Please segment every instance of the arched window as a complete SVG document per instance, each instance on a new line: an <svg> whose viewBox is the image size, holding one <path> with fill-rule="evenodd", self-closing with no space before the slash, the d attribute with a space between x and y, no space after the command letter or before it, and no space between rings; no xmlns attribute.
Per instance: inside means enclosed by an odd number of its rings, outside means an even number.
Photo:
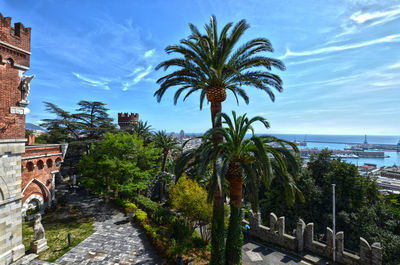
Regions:
<svg viewBox="0 0 400 265"><path fill-rule="evenodd" d="M34 167L34 164L32 162L28 162L26 165L26 167L28 170L29 171L33 171Z"/></svg>
<svg viewBox="0 0 400 265"><path fill-rule="evenodd" d="M62 161L61 158L57 158L55 161L57 167L59 167L60 166Z"/></svg>
<svg viewBox="0 0 400 265"><path fill-rule="evenodd" d="M7 61L7 63L11 65L12 67L14 64L14 60L12 58L8 58Z"/></svg>
<svg viewBox="0 0 400 265"><path fill-rule="evenodd" d="M4 200L4 195L0 187L0 201Z"/></svg>
<svg viewBox="0 0 400 265"><path fill-rule="evenodd" d="M39 170L43 169L44 165L44 162L41 160L40 159L37 163L37 166Z"/></svg>
<svg viewBox="0 0 400 265"><path fill-rule="evenodd" d="M52 159L48 159L46 162L48 168L51 168L53 166L53 162Z"/></svg>

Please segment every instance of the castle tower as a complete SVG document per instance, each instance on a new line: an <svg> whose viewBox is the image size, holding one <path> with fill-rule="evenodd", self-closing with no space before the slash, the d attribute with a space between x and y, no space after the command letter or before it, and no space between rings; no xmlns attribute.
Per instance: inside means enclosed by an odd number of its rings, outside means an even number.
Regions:
<svg viewBox="0 0 400 265"><path fill-rule="evenodd" d="M29 93L29 82L33 77L24 78L23 73L29 69L30 57L30 48L31 28L25 28L22 23L15 23L12 28L10 17L4 17L0 13L0 265L7 265L24 255L25 251L22 242L21 194L21 154L25 152L25 119L24 110L29 101L26 100Z"/></svg>
<svg viewBox="0 0 400 265"><path fill-rule="evenodd" d="M118 124L122 130L126 129L133 125L133 124L137 124L139 120L139 114L137 113L130 113L132 114L124 113L118 113Z"/></svg>

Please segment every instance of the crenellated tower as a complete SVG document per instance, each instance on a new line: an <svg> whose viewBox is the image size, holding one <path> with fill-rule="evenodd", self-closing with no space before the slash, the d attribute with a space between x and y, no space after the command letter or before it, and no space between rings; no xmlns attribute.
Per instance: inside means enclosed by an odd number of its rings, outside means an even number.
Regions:
<svg viewBox="0 0 400 265"><path fill-rule="evenodd" d="M137 124L139 120L139 114L137 113L118 113L118 124L122 130L125 129L134 124Z"/></svg>
<svg viewBox="0 0 400 265"><path fill-rule="evenodd" d="M25 108L29 102L26 97L29 95L29 83L34 76L26 77L22 75L29 69L30 59L30 50L31 28L25 28L22 23L16 23L12 26L10 17L4 17L0 13L0 265L7 265L20 258L26 252L22 241L21 192L21 154L25 152Z"/></svg>
<svg viewBox="0 0 400 265"><path fill-rule="evenodd" d="M31 28L25 28L22 23L15 23L13 28L11 25L11 17L4 17L0 13L0 69L1 73L0 78L0 139L4 139L25 138L25 115L24 110L28 102L23 100L24 91L23 90L23 73L29 69L30 63L30 50Z"/></svg>

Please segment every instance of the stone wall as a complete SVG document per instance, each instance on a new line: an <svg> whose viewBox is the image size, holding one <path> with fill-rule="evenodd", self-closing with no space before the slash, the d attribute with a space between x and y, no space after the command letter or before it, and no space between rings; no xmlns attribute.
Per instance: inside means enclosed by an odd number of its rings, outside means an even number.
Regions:
<svg viewBox="0 0 400 265"><path fill-rule="evenodd" d="M22 241L22 228L21 205L21 155L25 150L25 139L18 140L0 139L0 265L9 264L24 255L25 251Z"/></svg>
<svg viewBox="0 0 400 265"><path fill-rule="evenodd" d="M285 217L278 218L274 213L270 213L270 227L268 227L261 225L261 214L250 214L249 222L245 220L243 222L250 224L251 230L251 235L271 244L277 245L291 252L300 254L309 253L331 260L333 259L333 231L328 226L326 232L326 243L319 242L314 240L314 224L310 223L306 225L303 220L299 220L296 227L295 236L292 236L285 233ZM339 231L336 235L336 262L340 264L361 265L382 265L382 249L380 243L375 243L371 245L363 238L360 238L360 255L355 255L344 250L344 233Z"/></svg>

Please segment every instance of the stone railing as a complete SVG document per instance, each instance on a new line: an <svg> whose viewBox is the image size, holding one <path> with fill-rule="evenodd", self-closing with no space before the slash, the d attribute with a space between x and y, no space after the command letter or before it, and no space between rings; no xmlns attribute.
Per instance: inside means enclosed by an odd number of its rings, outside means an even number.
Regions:
<svg viewBox="0 0 400 265"><path fill-rule="evenodd" d="M314 240L314 224L310 223L306 225L304 221L300 219L297 224L295 236L292 236L285 233L285 217L278 218L274 213L270 213L270 227L268 227L261 225L261 215L250 213L249 223L246 220L242 221L249 224L251 228L251 235L271 244L277 245L292 252L301 254L306 253L310 253L327 259L332 260L333 256L333 232L331 228L327 227L326 234L326 243L322 243ZM360 237L360 252L359 256L345 251L344 246L344 233L339 231L336 235L336 262L341 264L362 265L382 265L382 249L380 243L375 243L370 246L368 242L363 238Z"/></svg>

